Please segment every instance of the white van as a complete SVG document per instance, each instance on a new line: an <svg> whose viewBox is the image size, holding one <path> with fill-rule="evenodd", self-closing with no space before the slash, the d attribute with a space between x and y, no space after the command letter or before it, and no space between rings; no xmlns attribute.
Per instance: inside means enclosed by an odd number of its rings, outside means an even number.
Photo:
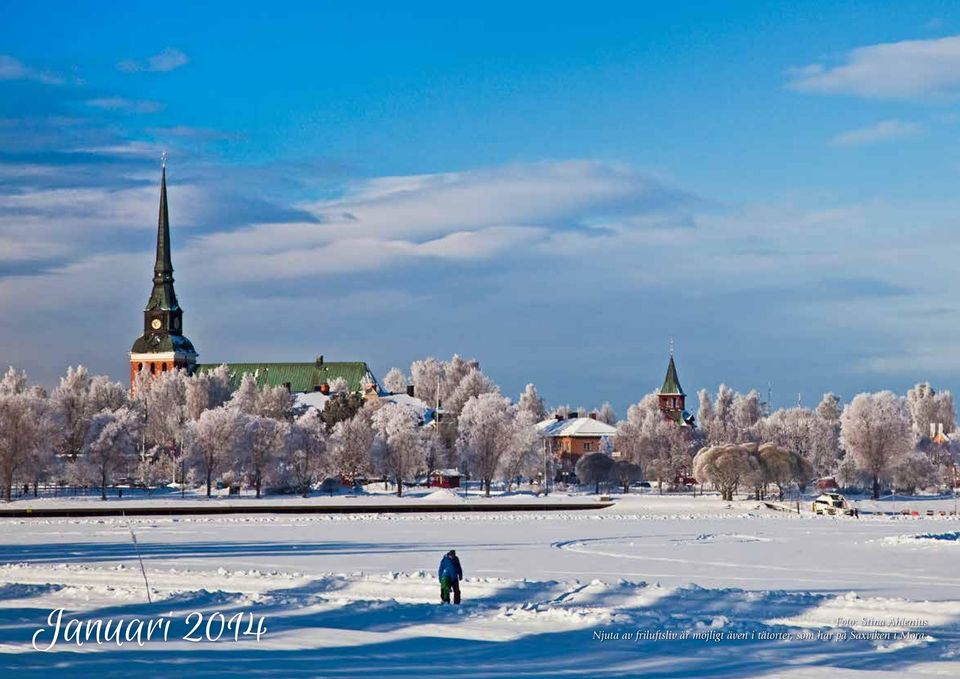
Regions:
<svg viewBox="0 0 960 679"><path fill-rule="evenodd" d="M812 505L812 511L818 515L835 515L839 514L852 515L853 511L850 505L843 496L837 493L825 493L816 498Z"/></svg>

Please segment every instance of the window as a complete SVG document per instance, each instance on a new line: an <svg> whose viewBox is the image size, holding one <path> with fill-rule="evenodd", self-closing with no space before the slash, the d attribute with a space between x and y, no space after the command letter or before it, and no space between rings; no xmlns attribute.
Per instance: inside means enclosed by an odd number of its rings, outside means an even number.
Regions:
<svg viewBox="0 0 960 679"><path fill-rule="evenodd" d="M593 448L593 443L591 442L585 442L584 445L584 452L591 452Z"/></svg>
<svg viewBox="0 0 960 679"><path fill-rule="evenodd" d="M150 366L150 370L151 374L155 374L156 365L153 363L151 363Z"/></svg>

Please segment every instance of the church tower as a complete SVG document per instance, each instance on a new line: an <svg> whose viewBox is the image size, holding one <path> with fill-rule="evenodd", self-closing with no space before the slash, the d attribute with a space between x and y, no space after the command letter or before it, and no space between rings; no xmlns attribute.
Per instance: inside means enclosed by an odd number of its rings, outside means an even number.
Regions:
<svg viewBox="0 0 960 679"><path fill-rule="evenodd" d="M685 410L685 395L680 385L672 351L672 349L664 382L658 393L659 409L669 418L681 424L685 423L689 417Z"/></svg>
<svg viewBox="0 0 960 679"><path fill-rule="evenodd" d="M170 235L164 160L162 168L156 254L152 291L144 311L143 334L134 342L130 354L132 388L138 373L145 371L153 375L179 368L192 369L196 362L197 354L190 340L182 334L182 310L179 306L175 292L170 246Z"/></svg>

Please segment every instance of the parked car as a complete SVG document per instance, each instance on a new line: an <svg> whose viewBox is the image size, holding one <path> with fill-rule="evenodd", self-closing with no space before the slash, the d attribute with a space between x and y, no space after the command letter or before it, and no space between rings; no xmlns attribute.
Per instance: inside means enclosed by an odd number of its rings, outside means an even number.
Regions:
<svg viewBox="0 0 960 679"><path fill-rule="evenodd" d="M853 515L853 509L844 497L837 493L824 493L815 499L812 505L812 511L818 515L835 515L839 514L848 515Z"/></svg>

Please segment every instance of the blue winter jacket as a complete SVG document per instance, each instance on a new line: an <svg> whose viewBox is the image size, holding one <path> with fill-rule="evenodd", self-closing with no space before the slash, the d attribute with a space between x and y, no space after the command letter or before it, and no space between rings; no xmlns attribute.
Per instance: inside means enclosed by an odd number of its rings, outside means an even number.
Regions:
<svg viewBox="0 0 960 679"><path fill-rule="evenodd" d="M462 570L458 561L460 560L445 554L441 560L438 572L438 579L442 580L445 577L449 578L451 582L456 582L462 579Z"/></svg>

